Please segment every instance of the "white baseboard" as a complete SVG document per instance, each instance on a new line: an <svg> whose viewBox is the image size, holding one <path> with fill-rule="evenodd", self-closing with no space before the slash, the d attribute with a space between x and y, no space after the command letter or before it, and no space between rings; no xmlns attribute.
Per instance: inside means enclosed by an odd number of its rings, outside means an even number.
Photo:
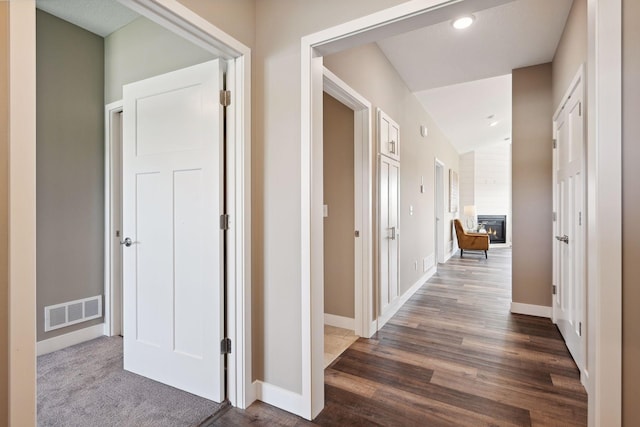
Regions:
<svg viewBox="0 0 640 427"><path fill-rule="evenodd" d="M258 380L254 381L255 399L305 418L305 407L302 395L282 388L275 385Z"/></svg>
<svg viewBox="0 0 640 427"><path fill-rule="evenodd" d="M409 290L399 297L391 304L387 308L384 313L380 316L380 320L378 323L378 329L382 328L397 312L415 293L420 287L436 273L436 267L432 266L424 275L413 284Z"/></svg>
<svg viewBox="0 0 640 427"><path fill-rule="evenodd" d="M324 324L327 325L350 330L355 330L355 319L326 313L324 315Z"/></svg>
<svg viewBox="0 0 640 427"><path fill-rule="evenodd" d="M103 336L104 334L104 324L102 323L96 325L44 340L37 342L37 354L38 356L53 352L68 347Z"/></svg>
<svg viewBox="0 0 640 427"><path fill-rule="evenodd" d="M527 315L540 317L551 318L552 316L552 308L546 306L534 305L519 303L511 302L511 313Z"/></svg>

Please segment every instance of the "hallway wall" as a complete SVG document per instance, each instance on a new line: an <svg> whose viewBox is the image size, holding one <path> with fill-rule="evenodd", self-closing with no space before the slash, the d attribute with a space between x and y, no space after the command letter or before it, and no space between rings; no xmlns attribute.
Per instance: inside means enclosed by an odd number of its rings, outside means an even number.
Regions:
<svg viewBox="0 0 640 427"><path fill-rule="evenodd" d="M640 3L636 0L623 0L623 86L622 165L622 196L623 200L622 211L622 286L622 367L623 427L634 427L640 419L640 406L637 401L640 393L640 312L638 308L640 301L640 230L637 226L637 222L640 217L640 193L637 186L640 181L640 119L640 51L637 44L640 39L640 27L637 23L640 18Z"/></svg>
<svg viewBox="0 0 640 427"><path fill-rule="evenodd" d="M512 182L513 224L512 229L513 253L512 302L551 307L552 257L552 224L550 220L552 213L552 131L551 120L553 112L552 107L552 76L551 63L513 70L512 94Z"/></svg>
<svg viewBox="0 0 640 427"><path fill-rule="evenodd" d="M435 214L434 207L435 193L435 157L444 162L445 200L445 213L442 223L445 229L444 238L447 249L453 240L451 222L460 212L449 212L449 170L459 171L459 155L415 96L408 88L395 69L376 44L372 43L325 57L325 66L372 103L373 108L380 108L400 125L400 179L401 183L400 208L400 296L406 292L424 276L423 262L426 258L427 270L435 265ZM428 136L423 138L420 134L420 124L428 127ZM374 152L377 152L377 130L374 125ZM424 180L425 192L420 194L420 183ZM378 161L374 155L374 172ZM378 202L374 193L374 205Z"/></svg>
<svg viewBox="0 0 640 427"><path fill-rule="evenodd" d="M0 2L0 425L8 424L9 371L9 353L10 349L8 344L9 336L9 274L8 270L9 228L9 143L8 127L9 109L9 71L8 6L8 2Z"/></svg>

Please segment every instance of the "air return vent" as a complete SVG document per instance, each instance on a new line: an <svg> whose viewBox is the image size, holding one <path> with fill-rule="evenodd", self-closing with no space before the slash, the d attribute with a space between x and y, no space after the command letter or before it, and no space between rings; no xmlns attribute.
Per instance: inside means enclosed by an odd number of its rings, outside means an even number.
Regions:
<svg viewBox="0 0 640 427"><path fill-rule="evenodd" d="M102 317L102 295L45 307L45 331L49 331L79 323L93 319Z"/></svg>

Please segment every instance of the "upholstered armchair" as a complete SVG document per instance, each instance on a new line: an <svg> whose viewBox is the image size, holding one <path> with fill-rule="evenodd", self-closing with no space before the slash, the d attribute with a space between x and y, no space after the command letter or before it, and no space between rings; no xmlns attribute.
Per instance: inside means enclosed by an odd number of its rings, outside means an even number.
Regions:
<svg viewBox="0 0 640 427"><path fill-rule="evenodd" d="M454 219L454 224L456 232L458 243L460 250L460 256L462 259L464 250L475 250L484 251L485 257L487 259L487 252L489 248L489 235L485 233L474 233L465 231L460 220L458 219Z"/></svg>

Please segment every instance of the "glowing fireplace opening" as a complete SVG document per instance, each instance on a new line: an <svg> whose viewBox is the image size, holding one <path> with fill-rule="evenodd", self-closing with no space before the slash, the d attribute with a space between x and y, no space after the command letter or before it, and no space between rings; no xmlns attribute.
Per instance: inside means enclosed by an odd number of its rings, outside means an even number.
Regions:
<svg viewBox="0 0 640 427"><path fill-rule="evenodd" d="M478 215L478 225L483 226L489 235L491 243L506 243L506 215Z"/></svg>

